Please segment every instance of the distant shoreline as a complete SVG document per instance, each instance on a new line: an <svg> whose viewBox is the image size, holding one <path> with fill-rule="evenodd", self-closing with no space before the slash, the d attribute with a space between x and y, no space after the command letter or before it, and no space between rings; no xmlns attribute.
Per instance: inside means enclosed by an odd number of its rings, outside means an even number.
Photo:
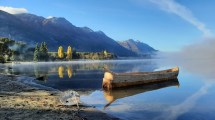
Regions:
<svg viewBox="0 0 215 120"><path fill-rule="evenodd" d="M0 63L1 64L30 64L35 63L33 64L42 63L84 63L82 62L87 63L93 63L104 62L108 62L123 61L133 61L148 60L153 60L158 58L149 58L151 59L147 58L122 58L120 59L116 59L102 60L98 60L84 59L80 59L69 61L46 61L48 62L42 61L37 62L31 61L25 61L19 62L21 61L16 61L4 63Z"/></svg>

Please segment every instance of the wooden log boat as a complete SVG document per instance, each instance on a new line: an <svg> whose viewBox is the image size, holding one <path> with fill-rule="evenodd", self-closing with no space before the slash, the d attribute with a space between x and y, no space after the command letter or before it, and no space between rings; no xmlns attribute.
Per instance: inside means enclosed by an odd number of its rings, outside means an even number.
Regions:
<svg viewBox="0 0 215 120"><path fill-rule="evenodd" d="M104 68L104 76L102 86L104 88L108 88L106 89L121 87L132 86L149 83L155 83L157 82L170 80L175 79L177 78L179 71L179 67L177 67L170 69L161 71L147 72L141 72L123 73L115 73L106 68Z"/></svg>
<svg viewBox="0 0 215 120"><path fill-rule="evenodd" d="M177 80L179 79L175 79L168 81L164 81L157 83L148 84L135 86L132 86L124 88L120 88L109 90L105 90L103 91L104 95L104 97L108 102L104 107L104 109L108 107L110 105L115 101L121 99L131 96L138 95L136 94L141 94L147 92L157 90L168 87L172 87L174 86L179 87L180 85L179 81Z"/></svg>

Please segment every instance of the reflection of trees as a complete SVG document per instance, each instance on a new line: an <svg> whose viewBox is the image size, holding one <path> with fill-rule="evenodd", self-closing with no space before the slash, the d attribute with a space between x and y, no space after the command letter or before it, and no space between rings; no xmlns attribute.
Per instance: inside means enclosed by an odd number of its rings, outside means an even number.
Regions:
<svg viewBox="0 0 215 120"><path fill-rule="evenodd" d="M42 71L40 71L45 69L43 68L42 70L42 66L39 66L35 65L34 68L34 74L36 77L37 78L44 77L46 80L48 76L48 72L50 74L54 74L52 73L56 74L57 71L58 73L59 78L64 78L65 66L46 66L46 69L48 70ZM71 66L67 66L67 73L69 78L71 78L73 74L73 71Z"/></svg>
<svg viewBox="0 0 215 120"><path fill-rule="evenodd" d="M36 78L40 78L42 77L46 79L48 75L59 75L59 78L63 78L65 74L68 74L68 78L71 78L78 74L79 71L87 71L85 72L91 71L98 72L96 73L101 74L103 70L103 67L106 67L115 72L124 72L131 71L129 72L138 71L152 71L156 68L157 68L155 64L153 62L147 61L134 61L130 60L132 61L123 61L99 62L101 61L95 62L81 61L76 64L69 64L71 63L65 64L48 63L42 64L38 63L34 64L22 64L24 65L18 64L14 64L11 66L4 66L3 65L4 69L0 69L0 72L7 73L15 74L19 74L31 76L35 76Z"/></svg>
<svg viewBox="0 0 215 120"><path fill-rule="evenodd" d="M59 66L58 69L58 74L60 78L63 78L64 74L63 71L64 73L64 67L63 66Z"/></svg>
<svg viewBox="0 0 215 120"><path fill-rule="evenodd" d="M34 65L34 73L37 79L39 76L38 66L36 65Z"/></svg>
<svg viewBox="0 0 215 120"><path fill-rule="evenodd" d="M41 78L42 76L42 79L46 81L48 78L48 72L49 74L48 70L45 70L39 66L35 65L34 65L33 69L34 67L34 74L36 78ZM40 70L43 69L43 71Z"/></svg>
<svg viewBox="0 0 215 120"><path fill-rule="evenodd" d="M72 67L71 66L67 66L67 71L69 79L70 78L72 77Z"/></svg>
<svg viewBox="0 0 215 120"><path fill-rule="evenodd" d="M111 63L87 63L85 64L81 64L77 66L75 66L77 70L103 70L104 65L108 66L109 69L114 69L115 67L115 65Z"/></svg>
<svg viewBox="0 0 215 120"><path fill-rule="evenodd" d="M136 64L132 63L133 64L124 62L117 63L119 62L114 63L110 62L111 63L103 62L105 63L100 62L102 63L88 63L72 65L50 65L46 66L46 68L50 74L58 74L60 78L63 78L64 76L64 74L68 74L69 79L70 78L75 75L77 71L82 70L96 70L103 71L103 68L106 67L112 70L114 70L114 69L118 72L125 72L125 70L135 71L137 69L136 71L138 71L141 69L140 72L141 71L153 71L154 69L155 64L154 66L153 64L146 62L147 63L143 62L143 63L141 62ZM142 69L148 69L146 70L142 70ZM144 67L141 66L144 65ZM63 73L66 72L68 73Z"/></svg>
<svg viewBox="0 0 215 120"><path fill-rule="evenodd" d="M154 71L158 67L156 63L155 62L150 60L146 61L138 60L133 60L129 61L130 60L126 61L122 61L106 62L91 63L87 63L76 65L75 65L73 70L103 70L103 67L107 67L108 68L111 70L115 70L117 72L133 72L144 71L142 72L149 71Z"/></svg>

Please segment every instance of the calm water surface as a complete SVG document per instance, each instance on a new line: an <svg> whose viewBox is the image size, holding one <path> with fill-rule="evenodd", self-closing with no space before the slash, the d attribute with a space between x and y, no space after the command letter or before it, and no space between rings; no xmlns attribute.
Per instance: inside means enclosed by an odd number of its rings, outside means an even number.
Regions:
<svg viewBox="0 0 215 120"><path fill-rule="evenodd" d="M81 95L81 100L86 103L92 105L101 110L113 116L127 120L167 120L215 120L215 79L214 69L215 63L211 60L201 60L195 61L191 60L181 61L151 60L147 60L123 60L101 61L77 61L69 63L50 63L24 64L2 65L0 71L3 73L7 73L18 74L42 78L42 80L35 80L36 83L46 86L61 90L68 90L73 89L79 91L87 91ZM117 72L151 71L160 70L176 66L176 65L180 67L179 79L174 81L129 88L114 90L110 92L104 92L101 87L103 75L102 67L106 66L109 67L112 71Z"/></svg>

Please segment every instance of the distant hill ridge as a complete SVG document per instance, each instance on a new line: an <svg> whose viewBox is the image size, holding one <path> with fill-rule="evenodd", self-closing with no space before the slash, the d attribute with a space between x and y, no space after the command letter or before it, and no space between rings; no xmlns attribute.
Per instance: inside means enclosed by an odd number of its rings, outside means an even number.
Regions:
<svg viewBox="0 0 215 120"><path fill-rule="evenodd" d="M16 40L25 42L28 44L35 45L35 43L40 43L44 41L48 44L49 51L57 51L57 50L60 45L64 47L66 49L68 45L72 46L74 48L78 51L83 52L99 52L105 50L114 53L118 56L126 57L129 56L137 56L137 54L133 51L129 50L122 46L114 40L106 35L102 31L98 31L96 32L87 27L77 27L70 23L69 21L62 17L56 17L46 18L39 16L31 14L18 14L14 15L0 10L0 37L5 37Z"/></svg>
<svg viewBox="0 0 215 120"><path fill-rule="evenodd" d="M128 39L130 40L118 41L119 44L127 49L132 51L138 54L139 55L150 54L155 52L158 50L156 50L150 46L149 45L137 40L136 41L132 39Z"/></svg>

